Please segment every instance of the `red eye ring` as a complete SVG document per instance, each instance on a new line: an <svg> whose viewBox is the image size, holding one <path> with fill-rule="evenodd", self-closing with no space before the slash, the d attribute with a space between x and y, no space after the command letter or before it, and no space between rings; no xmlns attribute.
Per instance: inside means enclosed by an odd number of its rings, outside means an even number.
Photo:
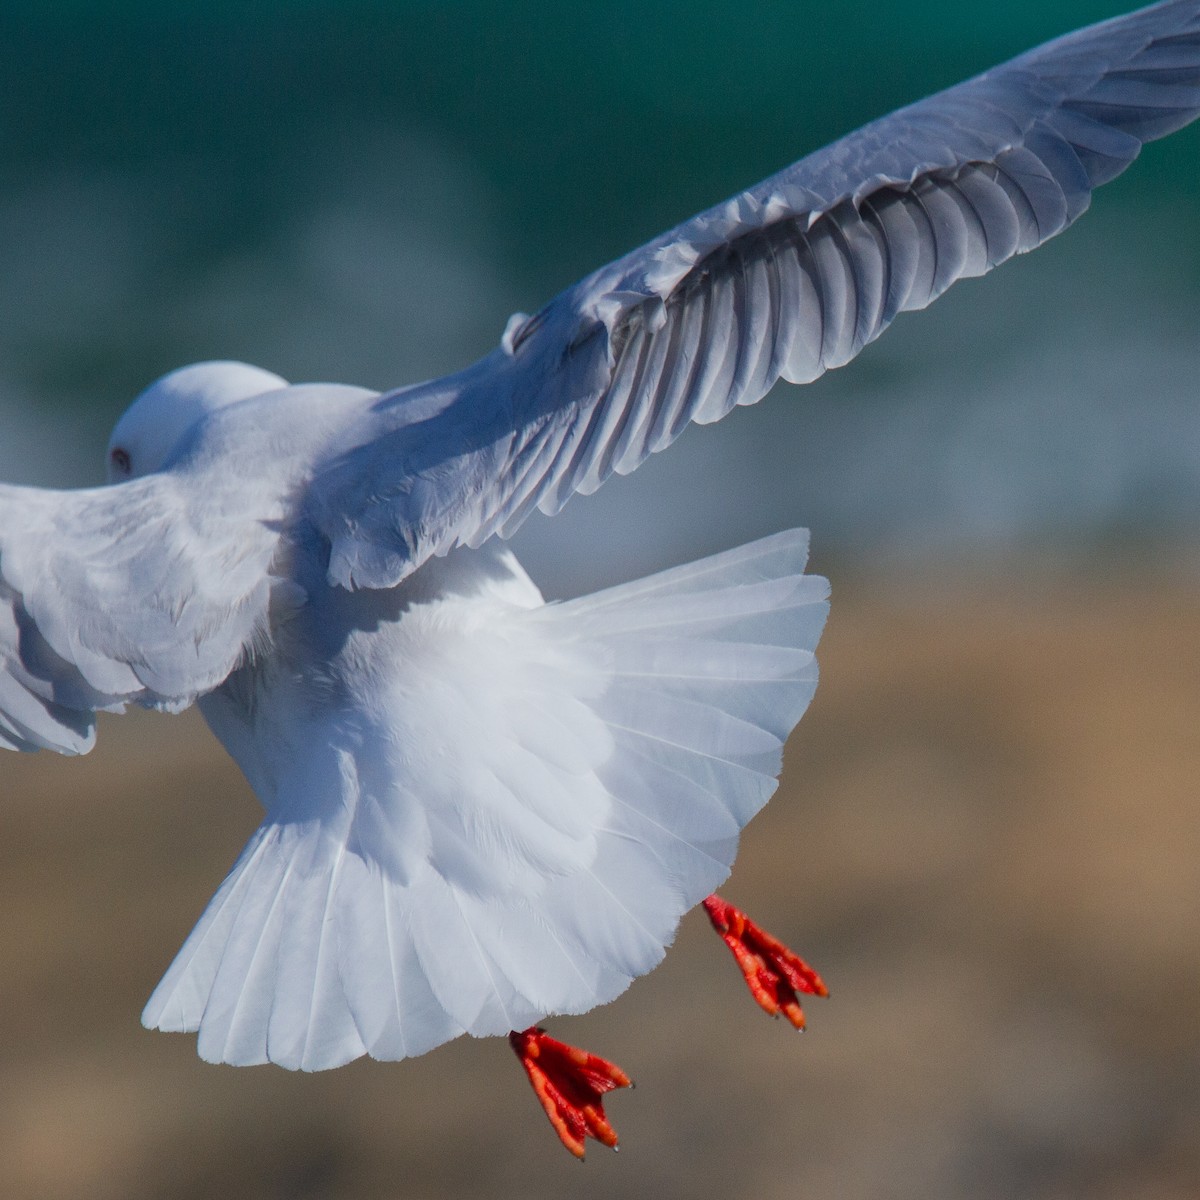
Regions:
<svg viewBox="0 0 1200 1200"><path fill-rule="evenodd" d="M127 475L131 473L131 461L129 453L121 447L112 449L110 457L113 466L121 473Z"/></svg>

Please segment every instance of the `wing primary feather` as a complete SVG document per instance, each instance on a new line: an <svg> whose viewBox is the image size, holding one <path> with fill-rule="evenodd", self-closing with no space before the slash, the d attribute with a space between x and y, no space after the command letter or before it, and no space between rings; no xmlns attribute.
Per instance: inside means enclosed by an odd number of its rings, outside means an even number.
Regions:
<svg viewBox="0 0 1200 1200"><path fill-rule="evenodd" d="M792 314L784 312L785 268L781 265L777 250L777 236L772 235L764 240L764 267L767 284L770 331L768 342L768 353L760 361L763 365L763 376L755 381L757 386L767 391L782 375L789 344L785 331Z"/></svg>
<svg viewBox="0 0 1200 1200"><path fill-rule="evenodd" d="M1076 220L1089 206L1093 184L1086 169L1070 142L1048 124L1038 121L1029 131L1026 138L1026 147L1050 173L1056 187L1061 194L1064 208L1063 226Z"/></svg>
<svg viewBox="0 0 1200 1200"><path fill-rule="evenodd" d="M604 394L593 406L585 421L581 422L583 429L575 443L570 457L561 473L560 491L565 486L567 494L582 489L588 478L591 456L597 452L592 449L600 440L601 432L613 418L612 407L606 403L609 391L607 387ZM627 363L630 341L643 338L640 329L625 339L619 363Z"/></svg>
<svg viewBox="0 0 1200 1200"><path fill-rule="evenodd" d="M1019 228L1010 204L1002 190L982 172L972 166L963 170L953 181L955 193L977 230L977 251L969 259L964 269L965 275L977 276L1005 261L1015 253L1018 242Z"/></svg>
<svg viewBox="0 0 1200 1200"><path fill-rule="evenodd" d="M701 364L704 346L707 340L712 302L711 295L706 285L692 289L684 289L680 294L681 347L675 361L680 365L669 382L647 440L653 452L657 452L672 443L688 422L687 407Z"/></svg>
<svg viewBox="0 0 1200 1200"><path fill-rule="evenodd" d="M856 299L852 266L846 256L844 244L833 222L822 217L807 234L820 282L823 302L825 336L821 349L821 364L823 371L847 361L854 328Z"/></svg>
<svg viewBox="0 0 1200 1200"><path fill-rule="evenodd" d="M867 197L860 203L860 214L863 220L872 226L883 249L882 258L881 302L879 319L880 327L886 327L903 308L911 285L915 260L910 248L913 231L911 218L892 192L888 191L880 197ZM881 208L880 199L891 201L887 207ZM896 227L901 223L905 226L903 231Z"/></svg>
<svg viewBox="0 0 1200 1200"><path fill-rule="evenodd" d="M717 419L726 415L745 392L751 378L755 373L763 346L762 325L765 314L758 296L756 277L762 261L758 255L746 255L743 241L739 239L731 245L732 276L736 283L734 297L737 331L734 341L734 349L728 372L728 381L714 398L713 410Z"/></svg>
<svg viewBox="0 0 1200 1200"><path fill-rule="evenodd" d="M798 332L803 326L807 316L803 302L806 282L811 286L803 277L795 245L788 236L788 223L777 224L772 242L772 256L779 284L779 324L772 370L777 377L788 379Z"/></svg>
<svg viewBox="0 0 1200 1200"><path fill-rule="evenodd" d="M522 464L519 483L513 490L512 500L505 508L497 507L478 533L468 544L475 548L497 532L503 537L508 537L541 501L545 478L552 469L559 445L552 439L540 439L534 443L534 452L527 454Z"/></svg>
<svg viewBox="0 0 1200 1200"><path fill-rule="evenodd" d="M1040 232L1037 214L1029 197L1017 180L1007 169L1008 154L999 157L993 165L981 169L987 171L1007 197L1017 220L1020 233L1017 245L1017 253L1023 253L1039 245Z"/></svg>
<svg viewBox="0 0 1200 1200"><path fill-rule="evenodd" d="M826 357L826 367L842 366L857 354L866 340L865 327L869 324L867 298L864 293L869 284L873 244L868 248L855 234L866 229L853 205L847 201L830 211L820 222L832 244L836 247L842 267L848 304L840 349L836 359Z"/></svg>
<svg viewBox="0 0 1200 1200"><path fill-rule="evenodd" d="M808 236L796 223L788 223L786 230L789 245L793 248L798 267L798 277L804 294L799 310L802 318L796 322L786 378L793 383L811 382L823 374L822 348L826 339L826 311L823 284Z"/></svg>
<svg viewBox="0 0 1200 1200"><path fill-rule="evenodd" d="M978 277L990 268L987 231L979 211L968 194L963 182L971 177L969 172L961 172L953 178L944 181L941 185L941 191L956 207L962 221L963 239L963 257L958 269L957 278Z"/></svg>
<svg viewBox="0 0 1200 1200"><path fill-rule="evenodd" d="M1035 234L1022 247L1023 251L1031 250L1063 229L1067 219L1067 207L1064 195L1039 159L1025 147L1018 147L1007 152L996 159L996 166L1001 176L1022 194L1031 215Z"/></svg>
<svg viewBox="0 0 1200 1200"><path fill-rule="evenodd" d="M603 403L612 409L616 417L606 435L602 452L597 456L593 477L596 488L611 475L615 464L626 451L630 434L636 430L642 407L649 403L641 394L648 360L655 337L643 330L634 340L635 348L632 355L627 348Z"/></svg>
<svg viewBox="0 0 1200 1200"><path fill-rule="evenodd" d="M739 317L744 307L743 282L739 274L713 271L707 275L707 283L714 301L709 339L701 346L702 369L690 396L687 408L688 420L701 424L709 423L724 415L724 404L732 377L736 352L730 353L731 345L735 347L740 336Z"/></svg>
<svg viewBox="0 0 1200 1200"><path fill-rule="evenodd" d="M620 474L629 474L652 452L651 439L660 417L664 401L664 381L669 380L671 372L668 365L677 361L680 330L684 317L678 306L667 304L664 313L664 328L652 339L644 373L644 385L648 396L640 407L637 421L630 423L614 458L614 470Z"/></svg>
<svg viewBox="0 0 1200 1200"><path fill-rule="evenodd" d="M779 325L778 297L779 291L771 239L767 238L750 253L743 253L747 282L746 289L749 312L749 344L734 376L730 399L737 404L755 404L768 390L778 376L772 372Z"/></svg>
<svg viewBox="0 0 1200 1200"><path fill-rule="evenodd" d="M878 334L884 301L887 274L886 265L886 250L876 226L865 220L857 208L847 202L830 213L831 226L840 242L843 256L849 265L854 292L854 311L849 356L853 357Z"/></svg>

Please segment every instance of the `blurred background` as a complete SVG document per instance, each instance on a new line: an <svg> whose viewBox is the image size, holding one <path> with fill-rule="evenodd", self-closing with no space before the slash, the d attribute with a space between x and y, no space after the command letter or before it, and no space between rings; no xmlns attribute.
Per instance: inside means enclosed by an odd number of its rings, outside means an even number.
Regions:
<svg viewBox="0 0 1200 1200"><path fill-rule="evenodd" d="M551 1028L622 1063L640 1086L608 1104L623 1139L619 1159L595 1149L582 1170L558 1149L504 1044L460 1042L405 1065L362 1064L316 1077L200 1064L190 1039L142 1032L136 1014L259 815L245 786L194 717L109 720L90 760L6 757L0 765L0 1194L16 1197L752 1196L1193 1198L1200 1193L1200 822L1194 797L1200 773L1200 404L1200 129L1149 147L1074 229L1032 255L906 318L848 368L685 436L668 454L519 534L518 553L549 596L570 595L796 524L813 528L815 565L834 581L818 698L791 744L781 793L749 830L728 894L818 963L834 990L800 1040L758 1016L719 944L693 914L665 965L612 1006ZM106 3L5 1L0 33L0 479L65 486L99 481L108 428L137 391L167 369L202 358L244 358L295 380L329 379L383 388L458 368L492 347L512 310L531 311L592 268L855 126L1059 33L1121 11L1107 0L965 6L951 0L544 5L444 2Z"/></svg>

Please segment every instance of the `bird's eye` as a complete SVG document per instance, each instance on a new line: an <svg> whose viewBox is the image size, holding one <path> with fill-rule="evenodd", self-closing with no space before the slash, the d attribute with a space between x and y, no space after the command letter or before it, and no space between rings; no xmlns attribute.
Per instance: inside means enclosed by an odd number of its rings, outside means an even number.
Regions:
<svg viewBox="0 0 1200 1200"><path fill-rule="evenodd" d="M117 472L124 475L129 475L131 472L131 461L129 453L123 448L117 447L112 450L110 457L112 465Z"/></svg>

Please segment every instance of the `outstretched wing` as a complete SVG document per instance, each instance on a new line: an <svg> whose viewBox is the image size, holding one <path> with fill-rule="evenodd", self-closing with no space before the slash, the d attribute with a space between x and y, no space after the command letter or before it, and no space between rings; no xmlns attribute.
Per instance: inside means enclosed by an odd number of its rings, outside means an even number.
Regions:
<svg viewBox="0 0 1200 1200"><path fill-rule="evenodd" d="M1129 166L1144 142L1176 130L1200 113L1200 2L1171 0L1066 36L958 86L878 120L591 275L532 318L513 318L500 348L460 376L379 400L372 441L330 465L309 496L313 517L333 543L329 577L344 585L386 586L405 576L430 555L512 533L534 507L553 514L575 492L592 492L613 472L628 473L695 421L703 424L760 399L780 377L800 384L850 360L902 311L923 308L958 278L978 275L1059 233L1088 207L1091 191Z"/></svg>
<svg viewBox="0 0 1200 1200"><path fill-rule="evenodd" d="M94 744L94 711L120 709L128 701L177 710L223 681L243 657L266 622L271 586L267 571L279 536L266 525L250 521L207 495L200 504L171 475L154 475L115 487L67 491L0 485L0 747L27 750L49 748L65 753L84 753Z"/></svg>

